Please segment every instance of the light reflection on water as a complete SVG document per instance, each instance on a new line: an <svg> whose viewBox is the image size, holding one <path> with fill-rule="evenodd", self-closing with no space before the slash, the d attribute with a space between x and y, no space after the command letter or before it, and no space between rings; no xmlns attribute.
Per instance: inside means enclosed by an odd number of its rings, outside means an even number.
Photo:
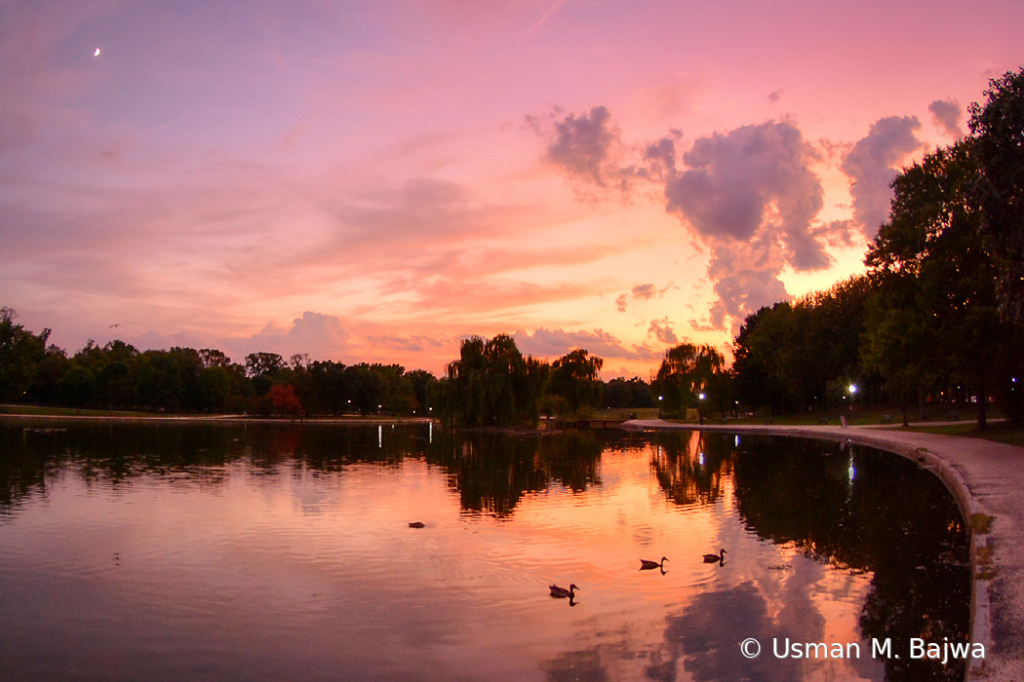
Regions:
<svg viewBox="0 0 1024 682"><path fill-rule="evenodd" d="M965 543L954 504L935 479L893 456L818 443L677 434L576 433L540 438L483 434L457 435L421 428L238 426L173 427L88 425L49 434L0 427L0 656L11 679L180 680L853 680L954 679L959 672L924 663L874 661L865 642L860 660L798 661L771 657L771 639L847 643L892 636L897 647L925 629L963 641L969 585ZM579 585L575 606L547 595L550 583ZM760 638L765 653L753 662L740 656L739 642L749 636ZM639 571L640 560L664 557L665 571ZM727 549L724 565L702 563L702 554Z"/></svg>

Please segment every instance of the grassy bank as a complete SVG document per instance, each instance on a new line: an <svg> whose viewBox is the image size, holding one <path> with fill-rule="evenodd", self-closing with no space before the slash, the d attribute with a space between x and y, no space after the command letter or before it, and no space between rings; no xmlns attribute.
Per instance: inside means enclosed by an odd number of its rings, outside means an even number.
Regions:
<svg viewBox="0 0 1024 682"><path fill-rule="evenodd" d="M56 407L49 407L22 405L0 405L0 415L37 416L85 416L102 417L106 416L119 417L150 417L159 416L152 413L142 412L107 410L83 409Z"/></svg>
<svg viewBox="0 0 1024 682"><path fill-rule="evenodd" d="M910 427L901 427L902 413L898 407L887 406L815 412L799 415L785 415L730 418L724 419L718 416L704 419L706 424L723 425L763 425L767 424L803 426L812 425L840 425L840 417L845 417L849 426L873 426L899 428L926 433L977 438L1024 447L1024 429L1003 422L1001 412L993 409L988 412L989 426L985 431L977 432L975 424L977 413L975 406L926 405L923 421L916 406L908 416L911 423ZM698 424L694 414L687 420L668 420L677 423Z"/></svg>

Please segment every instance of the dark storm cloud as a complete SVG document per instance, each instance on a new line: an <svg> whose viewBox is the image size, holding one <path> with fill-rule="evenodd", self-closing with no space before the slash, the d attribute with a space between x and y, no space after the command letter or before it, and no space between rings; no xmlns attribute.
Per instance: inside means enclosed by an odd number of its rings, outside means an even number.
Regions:
<svg viewBox="0 0 1024 682"><path fill-rule="evenodd" d="M852 191L854 220L868 240L873 238L878 228L888 217L892 194L890 184L898 173L897 166L911 153L923 146L913 133L921 126L916 117L891 116L882 119L871 125L868 135L857 142L842 162L841 169L853 182Z"/></svg>
<svg viewBox="0 0 1024 682"><path fill-rule="evenodd" d="M954 100L936 100L930 104L928 108L933 116L933 121L938 128L949 137L956 139L963 137L963 132L960 126L960 120L962 112L960 105Z"/></svg>

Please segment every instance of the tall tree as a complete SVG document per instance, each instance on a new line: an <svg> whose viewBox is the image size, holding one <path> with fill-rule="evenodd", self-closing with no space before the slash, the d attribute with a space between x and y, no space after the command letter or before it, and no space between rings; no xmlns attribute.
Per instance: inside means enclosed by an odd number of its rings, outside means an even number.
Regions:
<svg viewBox="0 0 1024 682"><path fill-rule="evenodd" d="M463 340L460 349L460 359L448 365L443 398L445 419L467 426L490 425L508 426L523 423L535 423L539 416L539 403L544 384L547 379L548 366L530 357L524 358L516 346L514 338L501 333L488 341L476 336Z"/></svg>
<svg viewBox="0 0 1024 682"><path fill-rule="evenodd" d="M736 378L736 392L741 410L755 411L766 405L775 413L785 411L792 403L787 385L787 375L783 369L782 350L793 344L795 338L792 305L787 302L780 302L771 307L764 307L746 318L733 344L734 361L733 368ZM792 358L796 353L789 353Z"/></svg>
<svg viewBox="0 0 1024 682"><path fill-rule="evenodd" d="M46 358L46 343L50 333L50 329L45 329L38 336L24 329L22 325L14 322L16 314L12 308L2 307L0 311L0 401L23 401L35 375L37 366Z"/></svg>
<svg viewBox="0 0 1024 682"><path fill-rule="evenodd" d="M312 411L331 413L336 416L347 410L351 410L352 389L345 372L346 368L344 364L328 360L329 361L315 361L310 365L309 374L311 379L309 395L301 396L304 404Z"/></svg>
<svg viewBox="0 0 1024 682"><path fill-rule="evenodd" d="M713 398L710 395L715 377L724 371L724 356L711 345L697 345L685 342L667 350L651 389L663 399L662 408L671 414L685 414L686 408L697 406L699 419L703 422L703 413L707 401Z"/></svg>
<svg viewBox="0 0 1024 682"><path fill-rule="evenodd" d="M908 404L913 397L920 396L924 388L936 378L936 366L925 349L936 347L935 330L930 324L929 313L918 305L918 285L915 278L894 274L868 303L866 315L866 329L862 337L861 352L865 369L876 371L883 377L888 394L900 402L903 426L908 426Z"/></svg>
<svg viewBox="0 0 1024 682"><path fill-rule="evenodd" d="M1008 72L1000 78L991 80L984 107L976 103L971 104L969 126L974 136L974 153L977 161L978 179L973 190L981 211L981 227L992 255L999 261L998 290L1002 312L1009 319L1024 325L1024 68L1017 72Z"/></svg>
<svg viewBox="0 0 1024 682"><path fill-rule="evenodd" d="M972 142L968 139L948 148L938 149L901 173L893 182L894 195L889 222L881 227L866 257L866 263L879 272L913 277L917 288L914 306L928 312L927 322L935 343L920 349L920 356L947 373L953 382L966 382L975 389L978 407L977 425L980 430L987 425L987 386L995 360L1010 330L999 320L996 289L996 265L980 233L981 215L971 198L978 171ZM884 327L877 325L867 332L868 343L883 344L872 337L885 333Z"/></svg>
<svg viewBox="0 0 1024 682"><path fill-rule="evenodd" d="M573 413L578 412L582 406L597 407L601 401L603 385L598 375L603 363L603 358L588 355L586 349L576 349L552 362L547 390L550 394L558 396L564 400L567 409Z"/></svg>
<svg viewBox="0 0 1024 682"><path fill-rule="evenodd" d="M264 376L275 377L279 371L285 367L285 363L282 357L278 353L258 352L247 355L245 359L246 374L250 377Z"/></svg>

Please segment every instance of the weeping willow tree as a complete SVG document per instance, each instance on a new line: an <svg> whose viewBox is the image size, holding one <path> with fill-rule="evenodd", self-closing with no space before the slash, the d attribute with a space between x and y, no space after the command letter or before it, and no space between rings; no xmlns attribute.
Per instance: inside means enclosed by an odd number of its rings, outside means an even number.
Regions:
<svg viewBox="0 0 1024 682"><path fill-rule="evenodd" d="M463 340L460 347L460 359L449 364L441 390L442 414L445 421L462 426L511 426L525 424L536 424L539 418L539 403L549 371L548 365L531 357L524 357L517 347L513 337L503 334L488 340L476 336Z"/></svg>
<svg viewBox="0 0 1024 682"><path fill-rule="evenodd" d="M603 394L604 385L598 373L603 365L603 358L589 355L585 349L576 349L555 360L551 366L550 378L546 391L551 396L557 396L562 402L567 413L577 413L583 408L595 408L600 406Z"/></svg>
<svg viewBox="0 0 1024 682"><path fill-rule="evenodd" d="M659 405L667 414L685 416L686 409L696 407L702 421L704 408L714 397L712 393L721 385L724 374L725 358L719 351L710 345L697 345L685 342L667 350L655 380L652 384L652 392L659 396Z"/></svg>

